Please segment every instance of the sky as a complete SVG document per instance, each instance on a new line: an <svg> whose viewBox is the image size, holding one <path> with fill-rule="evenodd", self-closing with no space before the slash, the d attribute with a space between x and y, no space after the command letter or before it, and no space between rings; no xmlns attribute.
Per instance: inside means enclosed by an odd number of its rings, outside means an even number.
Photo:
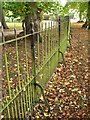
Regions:
<svg viewBox="0 0 90 120"><path fill-rule="evenodd" d="M59 0L62 6L66 6L65 5L67 1L68 0Z"/></svg>

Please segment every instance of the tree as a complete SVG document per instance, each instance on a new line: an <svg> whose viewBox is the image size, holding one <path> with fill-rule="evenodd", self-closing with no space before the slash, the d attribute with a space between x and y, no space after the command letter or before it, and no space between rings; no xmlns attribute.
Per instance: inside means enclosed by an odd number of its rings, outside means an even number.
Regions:
<svg viewBox="0 0 90 120"><path fill-rule="evenodd" d="M87 9L87 2L68 2L66 6L64 7L68 8L68 10L72 9L76 11L79 15L79 22L82 22L83 21L83 17L86 17Z"/></svg>
<svg viewBox="0 0 90 120"><path fill-rule="evenodd" d="M88 26L87 24L89 30L90 28L90 1L89 0L88 5L87 18L87 22Z"/></svg>
<svg viewBox="0 0 90 120"><path fill-rule="evenodd" d="M82 22L83 20L83 15L86 16L84 13L87 11L87 2L79 2L78 5L79 17L80 18L79 22Z"/></svg>
<svg viewBox="0 0 90 120"><path fill-rule="evenodd" d="M4 29L8 29L8 27L5 21L4 12L3 11L1 1L0 3L0 20L2 24Z"/></svg>
<svg viewBox="0 0 90 120"><path fill-rule="evenodd" d="M26 34L27 34L31 33L30 20L30 18L32 18L34 23L34 30L36 33L39 29L40 23L42 18L42 14L45 13L50 13L50 12L56 15L59 13L60 14L58 11L60 11L60 9L61 5L57 2L53 3L55 2L4 2L3 5L4 10L6 11L6 15L9 17L18 18L16 17L21 17L22 21L22 26L24 29L24 24L25 22L26 30ZM37 39L37 34L39 33L35 34L35 38ZM11 12L12 12L12 14L8 14ZM41 37L40 35L40 39L41 41Z"/></svg>
<svg viewBox="0 0 90 120"><path fill-rule="evenodd" d="M58 7L61 5L57 2L53 3L55 2L8 2L4 3L4 8L7 13L7 16L10 16L9 13L10 10L12 12L12 16L15 17L16 17L20 16L22 20L24 20L26 27L26 32L27 34L30 33L30 18L32 17L34 21L35 27L35 31L38 31L38 26L40 22L42 17L42 13L47 12L45 13L49 13L51 12L56 14L57 13L57 9L61 7Z"/></svg>
<svg viewBox="0 0 90 120"><path fill-rule="evenodd" d="M86 2L83 2L84 1L82 0L82 2L72 2L68 2L66 7L73 8L71 9L76 9L79 14L80 21L79 22L83 20L83 15L85 19L86 17L86 20L82 27L84 27L90 29L90 1ZM72 1L73 1L74 0L72 0Z"/></svg>
<svg viewBox="0 0 90 120"><path fill-rule="evenodd" d="M83 28L87 28L90 29L90 0L88 3L87 16L87 18L85 24L82 25Z"/></svg>

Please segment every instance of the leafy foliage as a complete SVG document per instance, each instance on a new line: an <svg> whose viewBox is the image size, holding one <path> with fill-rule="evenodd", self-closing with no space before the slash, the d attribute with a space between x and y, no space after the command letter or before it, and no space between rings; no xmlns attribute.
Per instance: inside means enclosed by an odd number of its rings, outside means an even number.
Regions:
<svg viewBox="0 0 90 120"><path fill-rule="evenodd" d="M52 13L56 14L60 13L57 11L60 11L61 7L61 5L57 2L53 3L55 2L7 2L5 3L4 1L3 6L3 7L7 13L6 15L10 17L9 13L11 10L12 14L11 16L16 17L20 16L23 17L24 17L29 14L33 15L37 13L38 12L39 13L43 12L48 13L52 12Z"/></svg>

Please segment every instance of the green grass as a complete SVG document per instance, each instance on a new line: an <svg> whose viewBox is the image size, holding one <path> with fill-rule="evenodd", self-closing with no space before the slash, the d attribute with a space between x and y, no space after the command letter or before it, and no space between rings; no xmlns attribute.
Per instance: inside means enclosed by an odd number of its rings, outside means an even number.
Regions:
<svg viewBox="0 0 90 120"><path fill-rule="evenodd" d="M14 24L15 25L17 29L22 29L22 23L7 23L8 27L11 29L12 29L14 28Z"/></svg>

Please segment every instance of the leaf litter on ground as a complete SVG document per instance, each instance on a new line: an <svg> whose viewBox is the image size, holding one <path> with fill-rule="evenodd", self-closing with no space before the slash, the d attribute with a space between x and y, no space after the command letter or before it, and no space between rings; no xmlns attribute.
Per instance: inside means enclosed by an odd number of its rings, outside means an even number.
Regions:
<svg viewBox="0 0 90 120"><path fill-rule="evenodd" d="M41 106L41 107L43 110L43 112L37 107L34 108L34 119L45 120L57 120L61 119L61 120L73 118L77 119L81 118L85 120L90 119L89 103L89 78L88 61L89 63L88 56L88 31L79 27L79 26L74 25L74 26L72 29L72 37L71 41L72 45L72 49L70 51L68 48L64 55L66 64L66 66L62 65L64 64L59 64L52 78L47 84L44 91L46 97L50 106L50 112L49 114L47 108L45 105L39 104L36 106Z"/></svg>

